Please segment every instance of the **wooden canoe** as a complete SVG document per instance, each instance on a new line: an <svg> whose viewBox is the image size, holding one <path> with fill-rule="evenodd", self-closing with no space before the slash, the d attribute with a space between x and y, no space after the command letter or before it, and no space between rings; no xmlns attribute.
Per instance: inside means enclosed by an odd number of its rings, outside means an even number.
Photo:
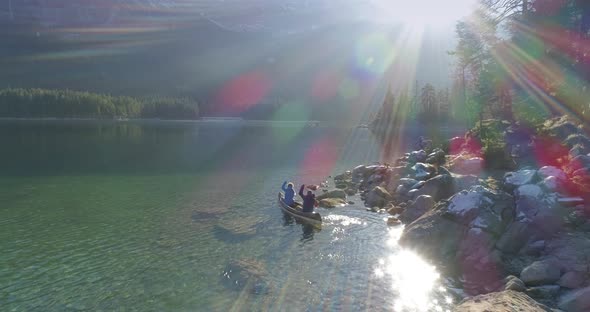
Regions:
<svg viewBox="0 0 590 312"><path fill-rule="evenodd" d="M283 193L279 192L278 197L279 208L280 207L282 211L299 220L305 222L316 225L321 225L322 221L321 215L317 212L313 212L309 213L302 212L302 208L301 204L297 203L295 207L291 207L284 202L284 197Z"/></svg>

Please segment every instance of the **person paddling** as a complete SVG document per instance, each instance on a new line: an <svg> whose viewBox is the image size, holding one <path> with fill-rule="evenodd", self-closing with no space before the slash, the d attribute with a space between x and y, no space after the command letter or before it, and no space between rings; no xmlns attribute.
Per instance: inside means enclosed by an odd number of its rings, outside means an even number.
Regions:
<svg viewBox="0 0 590 312"><path fill-rule="evenodd" d="M286 180L281 187L285 195L284 200L285 203L290 206L293 207L295 206L295 203L294 199L295 195L294 188L294 184L291 182L287 183Z"/></svg>
<svg viewBox="0 0 590 312"><path fill-rule="evenodd" d="M310 213L313 212L316 202L315 198L315 194L312 193L312 191L308 190L307 194L304 195L303 191L305 186L306 185L301 185L299 192L299 195L302 197L303 201L303 207L302 212Z"/></svg>

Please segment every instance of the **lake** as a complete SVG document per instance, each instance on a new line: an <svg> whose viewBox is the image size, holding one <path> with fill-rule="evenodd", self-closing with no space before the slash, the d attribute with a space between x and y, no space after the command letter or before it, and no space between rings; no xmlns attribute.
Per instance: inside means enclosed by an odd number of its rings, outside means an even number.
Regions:
<svg viewBox="0 0 590 312"><path fill-rule="evenodd" d="M0 142L3 147L0 157L0 305L4 311L319 311L446 311L452 300L433 267L419 257L397 246L402 227L386 227L386 215L366 211L358 197L348 198L356 204L330 210L319 208L324 220L321 230L311 229L283 216L276 203L277 194L283 181L318 184L329 176L361 164L380 160L384 155L379 143L368 130L329 124L311 128L300 122L182 122L0 121ZM417 131L392 144L401 151L417 136Z"/></svg>

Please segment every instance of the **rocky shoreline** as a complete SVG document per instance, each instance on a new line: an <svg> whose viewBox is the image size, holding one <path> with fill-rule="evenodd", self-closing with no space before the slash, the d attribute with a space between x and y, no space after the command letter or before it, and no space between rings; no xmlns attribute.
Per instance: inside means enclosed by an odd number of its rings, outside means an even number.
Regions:
<svg viewBox="0 0 590 312"><path fill-rule="evenodd" d="M464 137L454 137L437 149L425 144L390 163L362 165L334 177L335 190L327 190L319 197L321 206L331 208L345 205L347 197L359 193L368 210L390 213L389 225L405 224L399 244L416 251L432 261L463 290L457 311L590 311L590 140L584 133L584 128L566 117L550 119L537 128L495 120L488 121L466 133Z"/></svg>

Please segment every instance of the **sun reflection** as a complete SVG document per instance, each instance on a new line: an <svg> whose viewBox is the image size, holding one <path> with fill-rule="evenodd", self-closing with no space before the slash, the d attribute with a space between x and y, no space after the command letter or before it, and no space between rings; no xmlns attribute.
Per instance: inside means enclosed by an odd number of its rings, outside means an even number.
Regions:
<svg viewBox="0 0 590 312"><path fill-rule="evenodd" d="M374 275L378 278L382 278L386 276L390 278L393 291L397 294L397 300L393 303L395 311L425 311L429 310L442 311L442 308L438 300L431 298L431 294L439 278L439 274L434 267L423 260L420 256L409 250L400 250L386 259L378 259L379 266L374 271ZM452 299L448 296L444 299L446 304L452 303Z"/></svg>

